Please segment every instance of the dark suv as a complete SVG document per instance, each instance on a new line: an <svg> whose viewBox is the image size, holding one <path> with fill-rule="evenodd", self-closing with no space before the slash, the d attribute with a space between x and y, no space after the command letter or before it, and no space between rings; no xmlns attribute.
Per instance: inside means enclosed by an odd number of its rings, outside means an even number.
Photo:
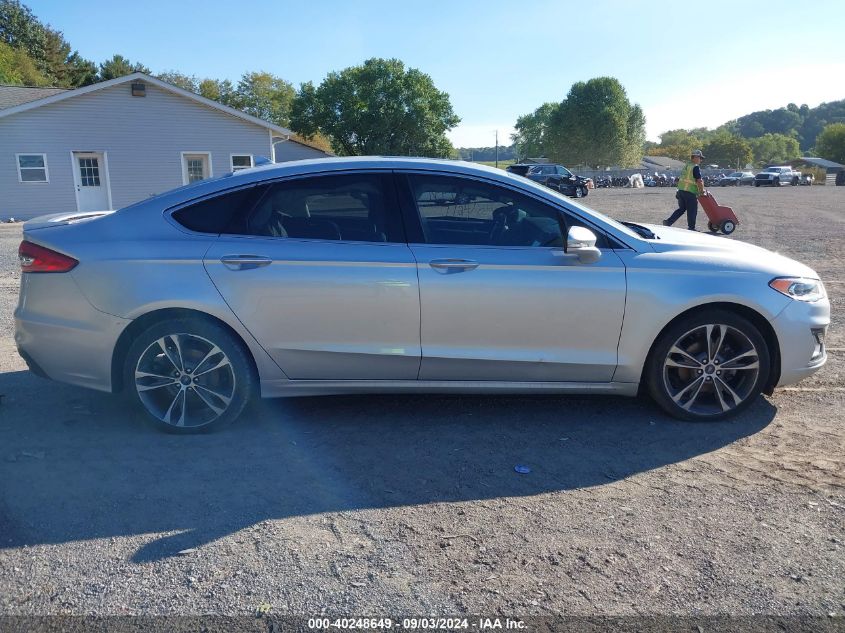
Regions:
<svg viewBox="0 0 845 633"><path fill-rule="evenodd" d="M528 178L571 197L580 198L587 196L588 192L587 179L574 174L565 167L558 164L542 163L540 164L515 164L507 167L506 171Z"/></svg>

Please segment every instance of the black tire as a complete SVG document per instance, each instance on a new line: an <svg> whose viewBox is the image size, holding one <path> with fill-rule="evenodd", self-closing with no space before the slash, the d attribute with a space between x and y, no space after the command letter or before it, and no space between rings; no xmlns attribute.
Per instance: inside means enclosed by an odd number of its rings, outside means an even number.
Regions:
<svg viewBox="0 0 845 633"><path fill-rule="evenodd" d="M729 235L734 232L736 227L736 223L731 220L726 220L721 223L720 229L725 235Z"/></svg>
<svg viewBox="0 0 845 633"><path fill-rule="evenodd" d="M210 320L197 316L157 322L137 336L128 350L124 364L125 396L143 411L145 417L164 431L183 434L206 432L232 422L239 416L257 390L258 381L252 360L243 343L222 326Z"/></svg>
<svg viewBox="0 0 845 633"><path fill-rule="evenodd" d="M576 186L575 185L573 194L575 198L581 198L585 196L586 195L584 187Z"/></svg>
<svg viewBox="0 0 845 633"><path fill-rule="evenodd" d="M710 232L715 233L719 231L719 226L709 221L707 225Z"/></svg>
<svg viewBox="0 0 845 633"><path fill-rule="evenodd" d="M763 336L750 321L734 313L720 309L703 309L698 312L677 321L662 332L652 347L644 372L644 377L649 393L658 406L675 418L694 421L720 420L737 414L749 406L759 395L768 380L770 368L770 354ZM707 332L711 332L711 347L719 347L710 359L706 346ZM684 355L670 351L679 348L684 351ZM720 362L719 351L725 351L725 357ZM729 364L733 369L719 369ZM723 339L715 341L722 331Z"/></svg>
<svg viewBox="0 0 845 633"><path fill-rule="evenodd" d="M755 187L759 187L760 185L761 184L757 181L755 181L754 184Z"/></svg>
<svg viewBox="0 0 845 633"><path fill-rule="evenodd" d="M799 183L799 179L797 178L793 178L791 184L793 186L797 186Z"/></svg>
<svg viewBox="0 0 845 633"><path fill-rule="evenodd" d="M780 187L781 185L781 181L779 176L773 179L772 184L774 186Z"/></svg>

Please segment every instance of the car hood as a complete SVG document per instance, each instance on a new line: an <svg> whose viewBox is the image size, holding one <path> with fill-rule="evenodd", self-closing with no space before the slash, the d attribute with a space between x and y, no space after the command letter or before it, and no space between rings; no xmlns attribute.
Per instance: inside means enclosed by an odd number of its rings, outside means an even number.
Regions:
<svg viewBox="0 0 845 633"><path fill-rule="evenodd" d="M818 274L808 266L780 254L755 245L737 240L702 232L656 225L646 225L659 239L647 241L655 252L669 254L683 260L716 267L721 270L768 273L774 276L797 276L813 278L819 278Z"/></svg>

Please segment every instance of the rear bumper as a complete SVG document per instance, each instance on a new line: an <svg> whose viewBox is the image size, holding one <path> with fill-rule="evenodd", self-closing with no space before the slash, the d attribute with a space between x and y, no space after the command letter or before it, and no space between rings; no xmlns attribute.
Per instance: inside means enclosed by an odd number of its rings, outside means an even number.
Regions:
<svg viewBox="0 0 845 633"><path fill-rule="evenodd" d="M111 369L112 355L118 336L131 321L99 312L87 301L70 275L25 273L22 277L19 305L15 311L15 339L19 352L35 374L58 381L103 391L112 391Z"/></svg>
<svg viewBox="0 0 845 633"><path fill-rule="evenodd" d="M792 300L772 323L776 331L780 345L781 365L781 373L777 386L785 386L793 384L815 373L825 364L827 357L824 345L820 345L816 335L825 332L830 322L830 305L827 299L811 303Z"/></svg>

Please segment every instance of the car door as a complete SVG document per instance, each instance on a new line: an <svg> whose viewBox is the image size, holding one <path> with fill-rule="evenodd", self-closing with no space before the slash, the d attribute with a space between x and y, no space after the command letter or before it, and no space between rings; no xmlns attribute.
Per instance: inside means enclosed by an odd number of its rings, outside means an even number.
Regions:
<svg viewBox="0 0 845 633"><path fill-rule="evenodd" d="M599 232L600 260L593 264L581 264L574 255L563 254L558 207L502 185L466 177L410 173L399 176L412 250L418 264L421 305L421 380L516 381L569 381L610 382L617 364L617 348L625 305L626 285L624 265L611 246L618 245ZM571 213L567 219L569 225L591 226Z"/></svg>
<svg viewBox="0 0 845 633"><path fill-rule="evenodd" d="M211 278L238 317L290 379L417 379L421 353L419 339L419 294L415 261L405 239L391 176L375 173L351 173L308 177L270 184L237 224L219 238L205 256L205 265Z"/></svg>

